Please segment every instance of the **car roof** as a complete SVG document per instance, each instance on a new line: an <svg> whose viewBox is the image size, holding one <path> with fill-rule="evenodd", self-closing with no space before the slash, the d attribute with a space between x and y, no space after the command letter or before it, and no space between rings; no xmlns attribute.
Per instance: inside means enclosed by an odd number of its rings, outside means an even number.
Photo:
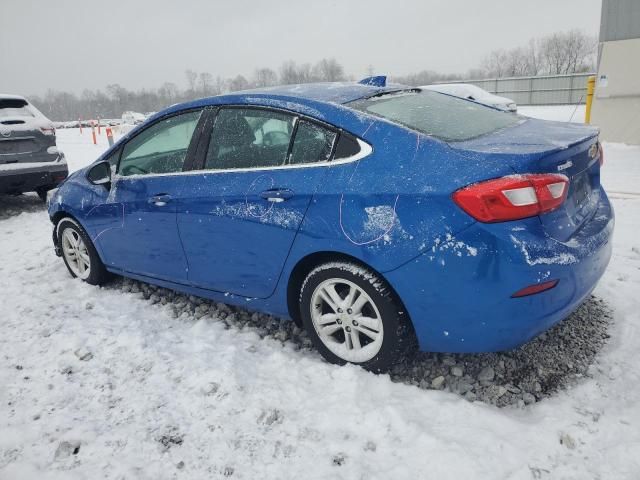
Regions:
<svg viewBox="0 0 640 480"><path fill-rule="evenodd" d="M342 104L381 93L395 91L403 89L408 87L397 84L391 84L384 86L365 85L357 82L321 82L319 83L298 84L259 88L236 92L232 92L231 95L269 96L282 96L306 100Z"/></svg>

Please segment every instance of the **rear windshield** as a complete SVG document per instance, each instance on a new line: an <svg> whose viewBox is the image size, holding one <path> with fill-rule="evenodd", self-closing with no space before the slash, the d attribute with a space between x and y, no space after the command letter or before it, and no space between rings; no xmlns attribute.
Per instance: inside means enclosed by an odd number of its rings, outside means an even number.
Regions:
<svg viewBox="0 0 640 480"><path fill-rule="evenodd" d="M449 142L469 140L518 123L523 119L515 114L500 111L469 101L432 91L426 91L417 92L413 91L390 94L359 100L349 103L349 107L381 117L436 138Z"/></svg>
<svg viewBox="0 0 640 480"><path fill-rule="evenodd" d="M34 115L29 108L28 104L25 100L17 99L0 99L0 118L17 117L34 117Z"/></svg>

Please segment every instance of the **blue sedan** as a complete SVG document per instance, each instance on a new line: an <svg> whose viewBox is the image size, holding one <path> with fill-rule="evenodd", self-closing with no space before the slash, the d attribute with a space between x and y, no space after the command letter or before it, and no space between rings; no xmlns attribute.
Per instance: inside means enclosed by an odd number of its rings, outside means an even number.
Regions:
<svg viewBox="0 0 640 480"><path fill-rule="evenodd" d="M329 362L358 364L373 371L383 371L416 343L422 350L438 352L486 352L515 348L568 316L591 293L610 260L614 215L599 178L603 155L596 128L530 119L441 93L387 84L384 77L372 77L361 82L296 85L241 92L175 105L159 113L129 133L91 165L70 175L52 198L49 209L56 252L62 257L71 275L98 285L114 273L191 294L289 318L305 328L319 351Z"/></svg>

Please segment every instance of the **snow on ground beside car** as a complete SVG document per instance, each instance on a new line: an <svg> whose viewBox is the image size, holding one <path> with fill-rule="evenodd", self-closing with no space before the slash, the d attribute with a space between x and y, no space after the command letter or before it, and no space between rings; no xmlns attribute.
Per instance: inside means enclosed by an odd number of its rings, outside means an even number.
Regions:
<svg viewBox="0 0 640 480"><path fill-rule="evenodd" d="M544 105L518 106L517 113L526 116L547 120L570 122L580 123L584 123L585 115L585 107L584 103L579 105Z"/></svg>
<svg viewBox="0 0 640 480"><path fill-rule="evenodd" d="M137 293L124 294L118 289L92 287L70 278L61 260L53 255L48 218L43 210L25 212L0 221L0 289L4 306L0 329L0 479L187 478L394 478L587 479L632 479L640 469L640 405L640 373L639 299L640 283L640 197L614 197L617 221L612 262L595 293L615 310L610 339L587 377L559 395L525 408L495 408L479 402L469 403L459 395L392 383L387 375L373 375L353 366L337 367L325 363L317 353L269 338L261 339L253 329L226 328L225 323L211 316L173 318L171 305L150 304ZM640 148L605 144L609 185L626 185L623 177L640 174ZM71 131L59 137L59 147L66 152L73 170L93 161L104 147L83 144Z"/></svg>

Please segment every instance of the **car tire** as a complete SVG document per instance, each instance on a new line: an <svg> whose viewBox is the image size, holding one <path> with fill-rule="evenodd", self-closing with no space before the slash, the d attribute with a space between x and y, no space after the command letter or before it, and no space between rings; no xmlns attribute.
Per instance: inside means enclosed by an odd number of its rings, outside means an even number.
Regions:
<svg viewBox="0 0 640 480"><path fill-rule="evenodd" d="M36 193L42 202L46 204L47 203L48 195L48 189L41 187L37 189L36 188Z"/></svg>
<svg viewBox="0 0 640 480"><path fill-rule="evenodd" d="M302 285L299 299L302 322L315 347L328 362L341 365L348 363L356 364L377 373L386 371L416 348L415 335L409 319L401 303L384 279L370 270L351 262L334 262L318 266L308 274Z"/></svg>
<svg viewBox="0 0 640 480"><path fill-rule="evenodd" d="M74 220L66 216L57 224L56 229L57 240L59 245L64 262L69 272L74 278L78 278L92 285L100 285L106 282L110 276L108 272L105 268L89 236L82 227Z"/></svg>

